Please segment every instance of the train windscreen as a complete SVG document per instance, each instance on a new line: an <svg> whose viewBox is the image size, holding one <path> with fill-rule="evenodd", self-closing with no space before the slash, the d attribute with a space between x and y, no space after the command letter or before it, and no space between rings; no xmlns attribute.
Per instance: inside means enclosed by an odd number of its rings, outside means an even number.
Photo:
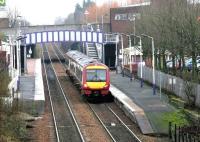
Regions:
<svg viewBox="0 0 200 142"><path fill-rule="evenodd" d="M104 69L88 69L87 72L87 76L86 74L87 78L86 81L89 82L105 82L106 80L106 70Z"/></svg>

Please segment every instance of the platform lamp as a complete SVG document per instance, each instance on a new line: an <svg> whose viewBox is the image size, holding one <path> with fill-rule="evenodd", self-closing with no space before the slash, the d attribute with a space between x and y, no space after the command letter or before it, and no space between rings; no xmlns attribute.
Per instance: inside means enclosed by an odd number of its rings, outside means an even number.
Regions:
<svg viewBox="0 0 200 142"><path fill-rule="evenodd" d="M106 14L102 15L102 33L104 30L104 17L108 16L107 12Z"/></svg>
<svg viewBox="0 0 200 142"><path fill-rule="evenodd" d="M123 41L123 35L127 37L128 37L129 41L129 51L130 49L129 54L129 66L131 77L130 75L130 80L131 82L133 77L132 74L131 59L131 35L126 34L122 33L120 33L122 41ZM122 51L122 57L123 55L123 49ZM124 68L123 70L123 76L124 74ZM123 63L123 59L124 59L123 57L122 61ZM123 64L123 66L124 66L124 65Z"/></svg>
<svg viewBox="0 0 200 142"><path fill-rule="evenodd" d="M85 17L85 23L87 26L87 15L89 15L89 13L86 9L84 13Z"/></svg>
<svg viewBox="0 0 200 142"><path fill-rule="evenodd" d="M133 22L133 27L134 37L136 33L135 23L136 19L136 15L134 14L135 15L131 15L128 19L130 20L129 21ZM135 45L135 41L134 39L134 43Z"/></svg>
<svg viewBox="0 0 200 142"><path fill-rule="evenodd" d="M138 48L139 46L140 56L140 76L141 84L140 85L142 89L143 85L143 57L142 59L143 54L142 43L141 36L135 35L135 32L134 34L130 34L131 36L135 36L133 37L139 38L139 44ZM135 40L134 39L134 41L135 41Z"/></svg>
<svg viewBox="0 0 200 142"><path fill-rule="evenodd" d="M154 44L154 38L151 36L144 34L142 34L140 35L151 39L152 49L152 64L153 70L152 74L153 78L153 95L156 95L156 91L155 88L156 90L155 81L155 62L154 51L155 53Z"/></svg>
<svg viewBox="0 0 200 142"><path fill-rule="evenodd" d="M19 38L21 35L21 17L23 16L17 15L17 17L16 17L18 22L18 26L16 38L16 41L18 41L17 44L17 57L18 63L17 61L17 66L19 70L19 75L21 75L21 67L20 63L21 61L20 52L21 48L20 50L21 43L21 39L20 41Z"/></svg>
<svg viewBox="0 0 200 142"><path fill-rule="evenodd" d="M119 34L121 41L121 47L122 45L121 49L122 47L121 53L122 51L122 74L124 77L124 54L123 56L124 51L124 47L123 38L122 34Z"/></svg>

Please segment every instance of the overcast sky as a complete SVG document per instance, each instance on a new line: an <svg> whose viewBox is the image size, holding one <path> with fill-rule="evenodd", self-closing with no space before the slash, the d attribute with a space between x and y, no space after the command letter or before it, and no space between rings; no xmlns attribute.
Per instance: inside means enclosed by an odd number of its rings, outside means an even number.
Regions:
<svg viewBox="0 0 200 142"><path fill-rule="evenodd" d="M11 8L12 9L16 8L20 13L20 16L24 17L27 20L33 25L40 25L45 24L49 25L50 24L54 24L55 18L58 17L67 17L68 14L73 12L75 8L76 3L80 3L82 7L83 0L7 0L6 3L7 7ZM99 5L104 2L110 0L96 0L97 4L99 4Z"/></svg>

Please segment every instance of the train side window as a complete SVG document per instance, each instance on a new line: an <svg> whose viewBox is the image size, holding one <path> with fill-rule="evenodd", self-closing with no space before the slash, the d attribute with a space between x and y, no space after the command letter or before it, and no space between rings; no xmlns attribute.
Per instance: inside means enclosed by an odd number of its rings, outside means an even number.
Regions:
<svg viewBox="0 0 200 142"><path fill-rule="evenodd" d="M68 66L69 64L69 59L65 59L65 62Z"/></svg>
<svg viewBox="0 0 200 142"><path fill-rule="evenodd" d="M82 73L80 68L78 66L77 71L77 76L80 81L81 81L82 77Z"/></svg>

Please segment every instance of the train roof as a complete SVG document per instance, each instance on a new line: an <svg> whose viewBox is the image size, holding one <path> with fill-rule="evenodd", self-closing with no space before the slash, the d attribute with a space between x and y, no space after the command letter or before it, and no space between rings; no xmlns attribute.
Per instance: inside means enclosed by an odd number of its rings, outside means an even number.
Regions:
<svg viewBox="0 0 200 142"><path fill-rule="evenodd" d="M86 65L90 64L91 63L98 63L98 61L97 60L90 57L89 57L81 52L80 52L76 50L73 50L69 51L65 54L74 60L83 67Z"/></svg>

